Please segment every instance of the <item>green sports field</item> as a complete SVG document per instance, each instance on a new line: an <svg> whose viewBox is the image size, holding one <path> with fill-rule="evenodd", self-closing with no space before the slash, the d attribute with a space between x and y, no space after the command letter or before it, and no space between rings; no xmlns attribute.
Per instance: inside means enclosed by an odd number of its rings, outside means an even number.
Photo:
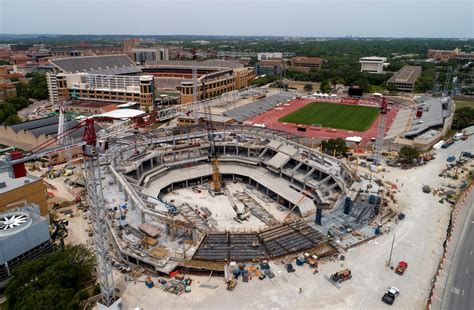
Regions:
<svg viewBox="0 0 474 310"><path fill-rule="evenodd" d="M320 124L323 127L328 127L356 131L365 131L370 128L373 122L375 121L379 114L379 109L373 107L350 105L329 103L325 102L319 103L310 103L303 107L279 119L280 122L292 123L310 125Z"/></svg>

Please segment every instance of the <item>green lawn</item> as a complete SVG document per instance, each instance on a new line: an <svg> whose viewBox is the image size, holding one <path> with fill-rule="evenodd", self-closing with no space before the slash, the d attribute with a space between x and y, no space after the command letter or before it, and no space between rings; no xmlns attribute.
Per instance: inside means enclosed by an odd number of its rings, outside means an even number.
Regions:
<svg viewBox="0 0 474 310"><path fill-rule="evenodd" d="M454 100L455 106L456 104L456 109L459 109L465 107L469 107L474 108L474 101L466 101L458 100Z"/></svg>
<svg viewBox="0 0 474 310"><path fill-rule="evenodd" d="M292 123L310 125L319 124L323 127L328 127L356 131L364 131L370 128L373 122L375 121L379 114L379 109L372 107L349 105L329 103L324 102L322 103L310 103L296 111L285 116L279 119L280 122Z"/></svg>

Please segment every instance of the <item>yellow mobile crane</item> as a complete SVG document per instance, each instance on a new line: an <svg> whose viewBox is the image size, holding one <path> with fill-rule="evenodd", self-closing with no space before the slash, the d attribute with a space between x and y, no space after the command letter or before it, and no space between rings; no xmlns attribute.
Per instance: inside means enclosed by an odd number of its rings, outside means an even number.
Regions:
<svg viewBox="0 0 474 310"><path fill-rule="evenodd" d="M219 161L216 150L215 145L215 137L213 131L212 117L210 109L210 105L206 109L206 121L208 137L209 145L210 143L209 150L209 159L211 163L212 167L212 189L211 193L214 195L222 194L221 181L221 175L219 169Z"/></svg>

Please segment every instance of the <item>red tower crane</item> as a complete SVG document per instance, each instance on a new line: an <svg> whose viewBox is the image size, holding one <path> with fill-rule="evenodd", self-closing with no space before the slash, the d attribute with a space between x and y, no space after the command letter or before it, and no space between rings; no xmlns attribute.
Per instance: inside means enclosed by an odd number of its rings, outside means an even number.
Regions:
<svg viewBox="0 0 474 310"><path fill-rule="evenodd" d="M88 196L93 224L93 237L97 261L98 281L100 285L102 294L102 299L101 303L106 306L112 305L115 301L114 284L112 274L112 268L107 239L107 227L100 169L100 165L97 153L95 149L97 138L95 130L95 119L89 118L84 121L56 136L37 146L24 155L20 152L11 152L9 158L6 162L0 164L0 168L10 168L12 178L18 178L26 175L25 162L32 160L73 147L83 147L84 151L85 167L84 171ZM82 128L84 128L82 141L50 147L65 137Z"/></svg>

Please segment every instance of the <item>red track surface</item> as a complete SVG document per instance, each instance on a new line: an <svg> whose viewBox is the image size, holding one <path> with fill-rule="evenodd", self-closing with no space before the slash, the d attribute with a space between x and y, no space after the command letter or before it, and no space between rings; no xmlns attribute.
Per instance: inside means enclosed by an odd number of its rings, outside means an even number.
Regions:
<svg viewBox="0 0 474 310"><path fill-rule="evenodd" d="M361 145L364 145L371 141L371 137L376 137L378 124L380 120L380 116L377 118L369 129L363 132L342 130L324 127L322 128L317 128L313 126L305 125L299 125L291 123L282 123L277 120L282 117L305 106L309 103L314 102L339 102L339 99L297 99L281 105L273 109L269 110L246 121L245 124L264 124L268 128L285 131L297 135L302 135L308 137L322 139L346 138L352 136L358 136L363 138ZM390 105L389 107L389 111L386 118L385 133L387 133L391 126L399 110L398 106ZM306 127L306 132L300 132L296 129L299 127ZM339 103L342 104L352 104L350 103Z"/></svg>

